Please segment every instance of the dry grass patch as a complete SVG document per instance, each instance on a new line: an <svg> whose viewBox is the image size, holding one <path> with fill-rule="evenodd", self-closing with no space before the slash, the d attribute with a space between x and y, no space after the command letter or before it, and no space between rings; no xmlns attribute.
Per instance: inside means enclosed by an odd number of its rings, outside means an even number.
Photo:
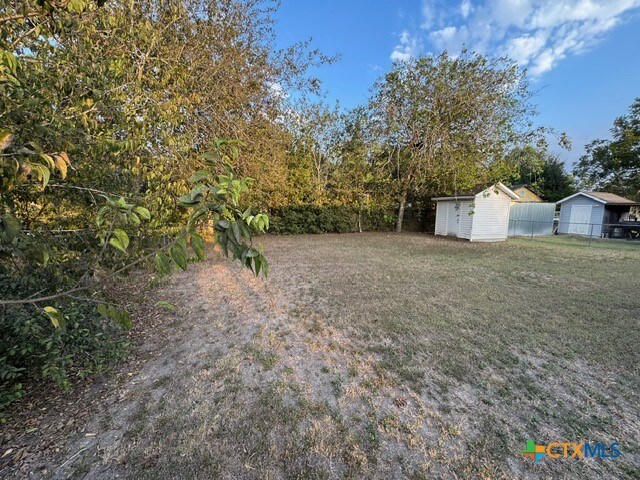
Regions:
<svg viewBox="0 0 640 480"><path fill-rule="evenodd" d="M67 443L67 458L84 448L75 460L54 471L58 477L74 474L90 478L239 478L637 478L640 474L639 363L640 247L598 243L591 249L572 239L518 240L500 244L473 244L421 235L354 234L262 238L273 269L267 282L230 270L238 268L216 257L175 278L153 295L176 305L175 321L152 357L124 383L86 428L98 436ZM520 455L528 437L541 442L557 440L621 441L623 456L617 460L575 461L546 460L534 467Z"/></svg>

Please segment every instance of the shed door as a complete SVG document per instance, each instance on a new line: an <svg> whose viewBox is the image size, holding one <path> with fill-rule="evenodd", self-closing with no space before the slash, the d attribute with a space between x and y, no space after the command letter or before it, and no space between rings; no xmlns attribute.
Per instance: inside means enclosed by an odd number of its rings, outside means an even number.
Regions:
<svg viewBox="0 0 640 480"><path fill-rule="evenodd" d="M447 235L457 236L459 229L459 210L455 208L458 204L454 202L447 202Z"/></svg>
<svg viewBox="0 0 640 480"><path fill-rule="evenodd" d="M568 230L569 234L589 235L591 213L592 205L573 205L571 208L570 222Z"/></svg>

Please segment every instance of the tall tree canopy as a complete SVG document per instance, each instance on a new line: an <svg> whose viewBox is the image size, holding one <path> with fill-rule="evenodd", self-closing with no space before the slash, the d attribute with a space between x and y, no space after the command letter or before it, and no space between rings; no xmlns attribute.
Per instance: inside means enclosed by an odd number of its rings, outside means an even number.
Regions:
<svg viewBox="0 0 640 480"><path fill-rule="evenodd" d="M640 200L640 98L637 98L630 107L628 113L616 119L611 130L612 140L595 140L585 146L586 154L581 157L574 170L574 174L584 186L608 191L632 198Z"/></svg>
<svg viewBox="0 0 640 480"><path fill-rule="evenodd" d="M456 193L495 176L491 166L505 164L499 161L512 146L524 141L530 141L535 132L530 118L536 111L529 102L530 95L525 75L514 62L504 59L492 59L473 53L464 52L455 58L445 52L436 56L426 56L398 63L375 84L370 106L376 140L386 152L386 162L393 175L399 206L397 230L401 229L404 210L408 194L416 192Z"/></svg>
<svg viewBox="0 0 640 480"><path fill-rule="evenodd" d="M508 163L515 166L514 172L509 179L509 184L526 184L530 186L546 201L555 202L576 192L573 177L565 171L564 163L549 153L546 148L529 146L515 148L507 154Z"/></svg>

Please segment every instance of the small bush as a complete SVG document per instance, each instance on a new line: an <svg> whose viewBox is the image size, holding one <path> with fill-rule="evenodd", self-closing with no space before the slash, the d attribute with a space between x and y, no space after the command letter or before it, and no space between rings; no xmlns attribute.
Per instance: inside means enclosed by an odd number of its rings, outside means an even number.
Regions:
<svg viewBox="0 0 640 480"><path fill-rule="evenodd" d="M8 306L0 307L0 422L4 421L4 412L7 406L25 394L28 386L42 381L49 382L61 388L69 388L73 377L82 378L101 371L118 359L125 358L127 343L123 329L110 320L103 317L97 312L95 303L89 302L71 301L65 303L60 309L67 318L66 329L55 329L48 318L37 309L30 305ZM24 286L23 281L30 277L17 280L0 274L0 292L3 298L12 298L12 293Z"/></svg>

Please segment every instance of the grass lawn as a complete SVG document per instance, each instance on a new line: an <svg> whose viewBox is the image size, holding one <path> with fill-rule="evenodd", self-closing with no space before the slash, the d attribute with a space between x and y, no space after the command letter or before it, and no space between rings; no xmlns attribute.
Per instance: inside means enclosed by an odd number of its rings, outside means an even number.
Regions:
<svg viewBox="0 0 640 480"><path fill-rule="evenodd" d="M479 244L421 235L370 234L343 236L305 236L270 239L265 243L274 265L273 282L296 287L301 297L310 299L328 321L374 357L381 372L390 376L397 389L414 391L439 416L441 451L431 460L437 473L441 467L460 476L555 476L561 472L577 476L639 476L640 425L638 416L640 377L640 245L623 242L594 242L590 249L583 240L561 237L510 240L506 243ZM519 455L528 437L542 443L553 441L621 441L624 454L620 459L590 462L547 460L534 468ZM385 420L375 411L378 430Z"/></svg>
<svg viewBox="0 0 640 480"><path fill-rule="evenodd" d="M273 270L268 281L229 274L238 267L216 257L172 278L171 283L148 295L150 303L162 298L176 304L175 312L166 312L166 335L145 365L129 377L89 427L98 432L93 444L79 443L67 447L68 454L87 449L60 472L105 479L117 474L137 478L640 478L639 360L640 352L640 245L595 242L593 247L569 238L519 239L497 244L479 244L415 234L351 234L262 238ZM545 444L552 441L621 443L622 456L616 459L544 459L536 466L522 455L527 438Z"/></svg>

